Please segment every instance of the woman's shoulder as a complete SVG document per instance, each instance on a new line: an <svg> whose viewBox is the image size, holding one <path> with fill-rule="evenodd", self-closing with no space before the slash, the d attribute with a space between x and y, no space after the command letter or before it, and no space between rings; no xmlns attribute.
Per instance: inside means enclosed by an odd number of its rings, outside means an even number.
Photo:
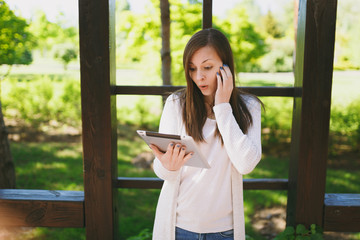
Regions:
<svg viewBox="0 0 360 240"><path fill-rule="evenodd" d="M168 102L180 104L183 100L184 99L184 95L183 91L179 90L181 91L178 91L171 93L168 97L166 101Z"/></svg>
<svg viewBox="0 0 360 240"><path fill-rule="evenodd" d="M258 105L260 104L260 100L255 95L244 93L240 93L239 95L240 97L247 106Z"/></svg>
<svg viewBox="0 0 360 240"><path fill-rule="evenodd" d="M172 109L172 111L181 112L181 111L183 104L182 98L184 98L177 92L175 92L171 94L167 97L165 104L165 107L168 109Z"/></svg>

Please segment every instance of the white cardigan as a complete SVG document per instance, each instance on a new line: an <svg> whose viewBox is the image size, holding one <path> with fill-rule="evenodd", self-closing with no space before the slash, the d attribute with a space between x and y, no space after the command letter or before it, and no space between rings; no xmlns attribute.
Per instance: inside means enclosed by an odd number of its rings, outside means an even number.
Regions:
<svg viewBox="0 0 360 240"><path fill-rule="evenodd" d="M242 175L252 171L261 159L261 108L260 103L252 97L244 96L245 101L253 119L253 123L248 130L246 136L239 127L232 113L232 109L230 103L224 103L214 106L215 118L220 132L222 136L227 154L232 164L231 175L233 211L234 237L235 240L245 240L245 229L243 199L243 188ZM154 164L154 170L157 176L165 181L160 194L157 207L153 232L153 240L175 240L176 210L178 192L180 183L181 169L177 171L169 171L163 167L159 160L155 157ZM182 135L186 134L185 126L182 120L182 110L180 104L180 98L176 95L172 93L166 101L160 123L159 132Z"/></svg>

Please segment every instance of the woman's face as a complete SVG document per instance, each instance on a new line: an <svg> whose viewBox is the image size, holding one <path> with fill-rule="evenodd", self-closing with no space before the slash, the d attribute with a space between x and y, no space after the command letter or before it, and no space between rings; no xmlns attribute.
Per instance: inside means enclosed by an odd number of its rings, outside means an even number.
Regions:
<svg viewBox="0 0 360 240"><path fill-rule="evenodd" d="M217 88L217 80L216 73L219 72L220 68L223 64L222 60L220 58L217 53L213 48L209 46L205 46L196 51L191 58L189 64L189 74L191 78L197 86L201 91L206 100L213 102Z"/></svg>

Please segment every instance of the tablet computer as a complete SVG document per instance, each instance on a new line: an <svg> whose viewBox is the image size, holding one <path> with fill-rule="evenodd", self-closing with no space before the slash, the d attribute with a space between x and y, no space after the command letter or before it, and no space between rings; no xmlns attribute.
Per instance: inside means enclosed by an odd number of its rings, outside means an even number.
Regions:
<svg viewBox="0 0 360 240"><path fill-rule="evenodd" d="M186 146L186 153L193 152L193 156L185 163L185 165L194 167L205 168L210 168L210 166L206 160L206 159L201 153L197 147L195 142L191 136L186 136L167 134L149 131L137 130L138 135L149 145L152 144L157 146L161 151L165 152L170 142L179 143Z"/></svg>

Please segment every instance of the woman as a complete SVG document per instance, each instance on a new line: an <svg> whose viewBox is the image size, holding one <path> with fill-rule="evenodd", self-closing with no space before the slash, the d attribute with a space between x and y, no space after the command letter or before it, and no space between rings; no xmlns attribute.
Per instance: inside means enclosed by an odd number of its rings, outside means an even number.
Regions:
<svg viewBox="0 0 360 240"><path fill-rule="evenodd" d="M154 165L154 170L158 177L165 180L159 199L156 214L153 235L153 240L214 239L245 239L245 234L242 175L251 172L261 159L261 103L257 97L241 92L235 87L234 62L231 47L226 37L219 31L211 28L202 30L194 34L185 47L183 61L187 83L186 89L170 95L165 104L160 123L159 132L192 136L211 167L210 169L197 168L183 165L191 158L191 153L185 154L186 146L170 143L165 153L160 151L154 144L150 146L155 156Z"/></svg>

